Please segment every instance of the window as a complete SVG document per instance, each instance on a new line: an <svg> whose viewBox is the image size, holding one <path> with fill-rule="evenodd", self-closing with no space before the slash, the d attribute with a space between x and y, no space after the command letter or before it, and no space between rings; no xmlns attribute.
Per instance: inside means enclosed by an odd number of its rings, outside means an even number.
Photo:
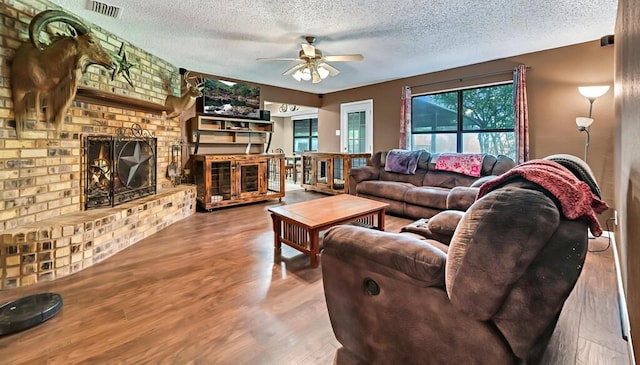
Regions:
<svg viewBox="0 0 640 365"><path fill-rule="evenodd" d="M293 147L294 153L299 154L305 151L312 150L317 150L318 140L318 123L317 118L309 118L305 119L293 120Z"/></svg>
<svg viewBox="0 0 640 365"><path fill-rule="evenodd" d="M513 84L505 84L424 95L417 95L412 98L412 124L411 136L413 149L422 149L435 153L451 152L501 154L515 159L515 145Z"/></svg>

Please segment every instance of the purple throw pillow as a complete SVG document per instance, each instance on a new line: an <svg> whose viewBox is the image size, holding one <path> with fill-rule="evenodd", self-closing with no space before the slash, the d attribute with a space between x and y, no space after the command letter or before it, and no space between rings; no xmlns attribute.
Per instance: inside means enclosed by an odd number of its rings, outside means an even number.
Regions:
<svg viewBox="0 0 640 365"><path fill-rule="evenodd" d="M385 171L403 174L415 174L419 158L422 152L423 151L412 151L396 149L391 149L387 154L385 166Z"/></svg>

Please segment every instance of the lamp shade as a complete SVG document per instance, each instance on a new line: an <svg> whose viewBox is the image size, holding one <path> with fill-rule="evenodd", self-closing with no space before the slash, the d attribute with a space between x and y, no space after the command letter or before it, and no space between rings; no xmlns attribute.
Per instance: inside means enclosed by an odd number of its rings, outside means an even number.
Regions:
<svg viewBox="0 0 640 365"><path fill-rule="evenodd" d="M296 70L295 73L292 74L292 76L296 81L300 82L302 78L302 72L300 70Z"/></svg>
<svg viewBox="0 0 640 365"><path fill-rule="evenodd" d="M305 68L302 72L301 79L307 81L311 79L311 72L309 68Z"/></svg>
<svg viewBox="0 0 640 365"><path fill-rule="evenodd" d="M584 117L576 117L576 123L578 127L586 128L588 127L592 124L594 120L592 118Z"/></svg>
<svg viewBox="0 0 640 365"><path fill-rule="evenodd" d="M587 98L594 99L599 97L603 95L609 90L610 86L608 85L602 85L600 86L584 86L578 87L580 94Z"/></svg>
<svg viewBox="0 0 640 365"><path fill-rule="evenodd" d="M324 79L329 75L329 71L325 68L323 66L319 66L318 68L318 72L321 79Z"/></svg>

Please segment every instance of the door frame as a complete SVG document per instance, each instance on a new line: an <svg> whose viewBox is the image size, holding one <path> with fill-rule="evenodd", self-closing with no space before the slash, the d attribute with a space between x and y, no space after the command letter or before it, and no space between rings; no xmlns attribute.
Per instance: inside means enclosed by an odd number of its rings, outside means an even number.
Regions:
<svg viewBox="0 0 640 365"><path fill-rule="evenodd" d="M365 113L365 123L366 135L365 137L366 153L373 153L373 99L367 99L367 100L345 103L341 103L340 108L340 148L341 152L347 152L348 135L347 130L348 113L364 111Z"/></svg>

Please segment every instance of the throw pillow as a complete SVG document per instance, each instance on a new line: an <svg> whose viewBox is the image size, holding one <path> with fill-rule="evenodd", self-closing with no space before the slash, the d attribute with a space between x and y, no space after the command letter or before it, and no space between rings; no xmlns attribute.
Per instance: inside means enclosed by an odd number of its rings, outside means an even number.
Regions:
<svg viewBox="0 0 640 365"><path fill-rule="evenodd" d="M423 151L412 151L396 149L391 149L387 154L385 167L385 171L403 174L415 174L419 158L422 152Z"/></svg>

